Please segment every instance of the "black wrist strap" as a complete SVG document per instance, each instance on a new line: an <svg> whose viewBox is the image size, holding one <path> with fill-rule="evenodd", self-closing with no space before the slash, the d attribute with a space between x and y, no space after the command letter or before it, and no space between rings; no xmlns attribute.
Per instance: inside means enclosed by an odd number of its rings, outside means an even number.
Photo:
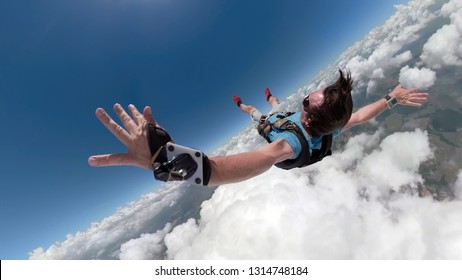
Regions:
<svg viewBox="0 0 462 280"><path fill-rule="evenodd" d="M151 154L152 160L151 165L155 162L165 162L167 159L166 155L165 150L161 149L169 142L172 142L172 139L168 133L168 132L161 128L156 126L151 123L147 123L148 133L148 142Z"/></svg>
<svg viewBox="0 0 462 280"><path fill-rule="evenodd" d="M398 101L394 95L393 97L388 94L383 97L384 99L385 97L386 103L388 108L391 109L398 104Z"/></svg>
<svg viewBox="0 0 462 280"><path fill-rule="evenodd" d="M165 130L150 123L148 123L148 133L147 138L152 158L151 159L151 166L154 172L155 179L166 182L169 181L188 181L195 184L207 186L211 176L211 166L210 161L205 154L198 150L174 144L169 134ZM198 159L202 156L202 160Z"/></svg>
<svg viewBox="0 0 462 280"><path fill-rule="evenodd" d="M204 186L208 186L209 181L211 176L211 166L210 161L206 155L204 153L203 155L203 184Z"/></svg>

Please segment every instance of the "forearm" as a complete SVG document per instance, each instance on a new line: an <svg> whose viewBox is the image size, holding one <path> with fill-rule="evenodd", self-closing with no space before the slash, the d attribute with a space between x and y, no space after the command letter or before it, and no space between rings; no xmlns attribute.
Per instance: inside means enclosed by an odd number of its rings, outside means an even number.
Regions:
<svg viewBox="0 0 462 280"><path fill-rule="evenodd" d="M229 183L233 183L246 180L262 173L269 169L275 162L266 156L258 152L247 152L245 153L222 157L212 157L210 160L212 171L210 180L208 184L210 186L215 186Z"/></svg>
<svg viewBox="0 0 462 280"><path fill-rule="evenodd" d="M357 116L357 120L358 124L366 122L376 117L382 113L387 109L387 104L385 99L381 98L375 102L365 106L361 108L356 112Z"/></svg>
<svg viewBox="0 0 462 280"><path fill-rule="evenodd" d="M248 152L222 157L210 157L211 171L211 176L208 185L213 186L243 181L261 174L271 168L271 166L280 161L284 160L293 156L293 152L287 144L278 140L261 148L256 151ZM270 152L275 150L279 151L278 153Z"/></svg>

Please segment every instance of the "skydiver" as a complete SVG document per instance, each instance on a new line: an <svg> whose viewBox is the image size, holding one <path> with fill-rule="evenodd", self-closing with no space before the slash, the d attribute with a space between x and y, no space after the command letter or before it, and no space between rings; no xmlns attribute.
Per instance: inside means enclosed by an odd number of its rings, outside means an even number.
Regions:
<svg viewBox="0 0 462 280"><path fill-rule="evenodd" d="M174 143L167 131L154 120L150 107L146 106L141 114L134 105L128 105L129 115L120 104L114 104L114 109L125 127L119 125L101 108L96 109L96 116L128 149L127 153L95 155L88 158L89 165L96 167L120 165L128 165L140 167L153 171L156 179L163 181L188 181L197 185L214 186L247 180L263 173L274 165L284 169L300 168L315 163L331 153L330 149L332 140L342 132L354 126L367 122L396 105L419 107L427 100L428 94L420 92L418 88L406 89L399 84L389 93L375 102L365 106L352 113L353 104L351 94L353 80L350 74L339 70L340 75L335 83L323 89L312 92L303 98L300 112L284 112L277 98L271 94L269 89L265 90L266 99L272 107L272 111L267 115L263 115L255 107L244 104L236 94L233 98L235 103L244 112L250 115L255 123L260 135L267 140L267 144L253 151L218 157L209 157L200 151L179 145Z"/></svg>

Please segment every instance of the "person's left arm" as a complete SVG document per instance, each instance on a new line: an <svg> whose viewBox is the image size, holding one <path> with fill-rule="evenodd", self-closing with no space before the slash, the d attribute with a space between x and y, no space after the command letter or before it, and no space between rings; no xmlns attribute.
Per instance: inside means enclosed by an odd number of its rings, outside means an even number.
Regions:
<svg viewBox="0 0 462 280"><path fill-rule="evenodd" d="M376 117L382 113L388 108L387 104L387 100L385 98L381 98L381 99L375 102L365 106L361 108L357 111L351 115L350 119L346 126L342 128L342 132L354 126L367 122L372 119ZM420 92L420 89L416 88L408 89L403 88L399 83L393 91L388 94L390 98L396 98L398 104L408 106L417 107L421 107L423 102L427 101L428 94Z"/></svg>

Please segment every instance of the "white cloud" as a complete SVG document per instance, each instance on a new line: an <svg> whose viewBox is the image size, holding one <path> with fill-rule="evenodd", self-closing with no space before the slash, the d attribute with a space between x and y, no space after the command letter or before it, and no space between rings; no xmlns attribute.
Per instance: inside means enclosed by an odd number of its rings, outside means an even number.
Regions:
<svg viewBox="0 0 462 280"><path fill-rule="evenodd" d="M462 65L462 60L460 59L462 55L461 50L460 52L461 38L460 34L457 30L455 25L445 25L434 34L427 42L424 46L422 55L421 56L422 61L427 65L433 68L437 69L441 68L446 65Z"/></svg>
<svg viewBox="0 0 462 280"><path fill-rule="evenodd" d="M396 43L385 42L377 48L367 59L365 59L359 56L356 56L349 61L346 66L352 73L355 79L370 78L378 78L377 74L381 71L383 77L383 69L387 69L398 66L412 58L411 52L409 51L396 55L397 51L402 48L402 44Z"/></svg>
<svg viewBox="0 0 462 280"><path fill-rule="evenodd" d="M376 69L372 72L372 73L371 77L375 79L381 79L385 78L383 69L382 68L378 68Z"/></svg>
<svg viewBox="0 0 462 280"><path fill-rule="evenodd" d="M427 134L419 130L413 133L405 132L392 134L382 141L380 148L375 150L369 155L364 158L358 165L357 169L359 177L368 184L372 184L377 187L372 190L377 191L385 192L391 189L397 191L403 186L410 185L416 188L418 183L422 183L423 181L420 175L417 171L420 163L429 159L431 155Z"/></svg>
<svg viewBox="0 0 462 280"><path fill-rule="evenodd" d="M169 258L182 259L361 259L367 258L380 259L391 259L462 258L462 227L458 221L462 218L462 201L457 201L443 204L400 193L390 193L390 188L397 190L406 186L416 186L423 181L418 171L420 164L432 156L426 132L417 130L413 132L396 133L385 138L377 147L381 133L373 135L362 134L351 139L346 149L312 167L288 172L274 168L265 174L243 183L221 186L209 201L203 202L200 221L191 220L175 228L165 239Z"/></svg>
<svg viewBox="0 0 462 280"><path fill-rule="evenodd" d="M420 68L410 68L407 64L405 67L401 68L399 78L399 82L406 88L412 88L417 87L415 88L425 89L433 86L436 80L436 73L430 69L426 68L418 69Z"/></svg>
<svg viewBox="0 0 462 280"><path fill-rule="evenodd" d="M462 5L460 0L452 0L443 6L441 10L441 14L450 18L452 24L445 25L434 33L423 47L423 51L420 57L425 64L435 69L439 69L446 65L451 65L462 66Z"/></svg>
<svg viewBox="0 0 462 280"><path fill-rule="evenodd" d="M373 93L376 89L377 85L377 81L372 79L372 80L369 81L367 85L367 90L366 88L367 93Z"/></svg>
<svg viewBox="0 0 462 280"><path fill-rule="evenodd" d="M168 232L172 230L172 224L168 222L164 229L160 230L153 234L142 234L140 238L133 239L121 245L119 257L122 260L135 260L156 259L160 259L163 255L164 247L163 240Z"/></svg>
<svg viewBox="0 0 462 280"><path fill-rule="evenodd" d="M454 185L454 189L455 197L460 200L462 201L462 170L460 170L458 174L458 176L456 181Z"/></svg>
<svg viewBox="0 0 462 280"><path fill-rule="evenodd" d="M442 6L441 11L442 15L447 16L445 17L452 16L450 15L462 8L462 1L460 0L452 0Z"/></svg>

